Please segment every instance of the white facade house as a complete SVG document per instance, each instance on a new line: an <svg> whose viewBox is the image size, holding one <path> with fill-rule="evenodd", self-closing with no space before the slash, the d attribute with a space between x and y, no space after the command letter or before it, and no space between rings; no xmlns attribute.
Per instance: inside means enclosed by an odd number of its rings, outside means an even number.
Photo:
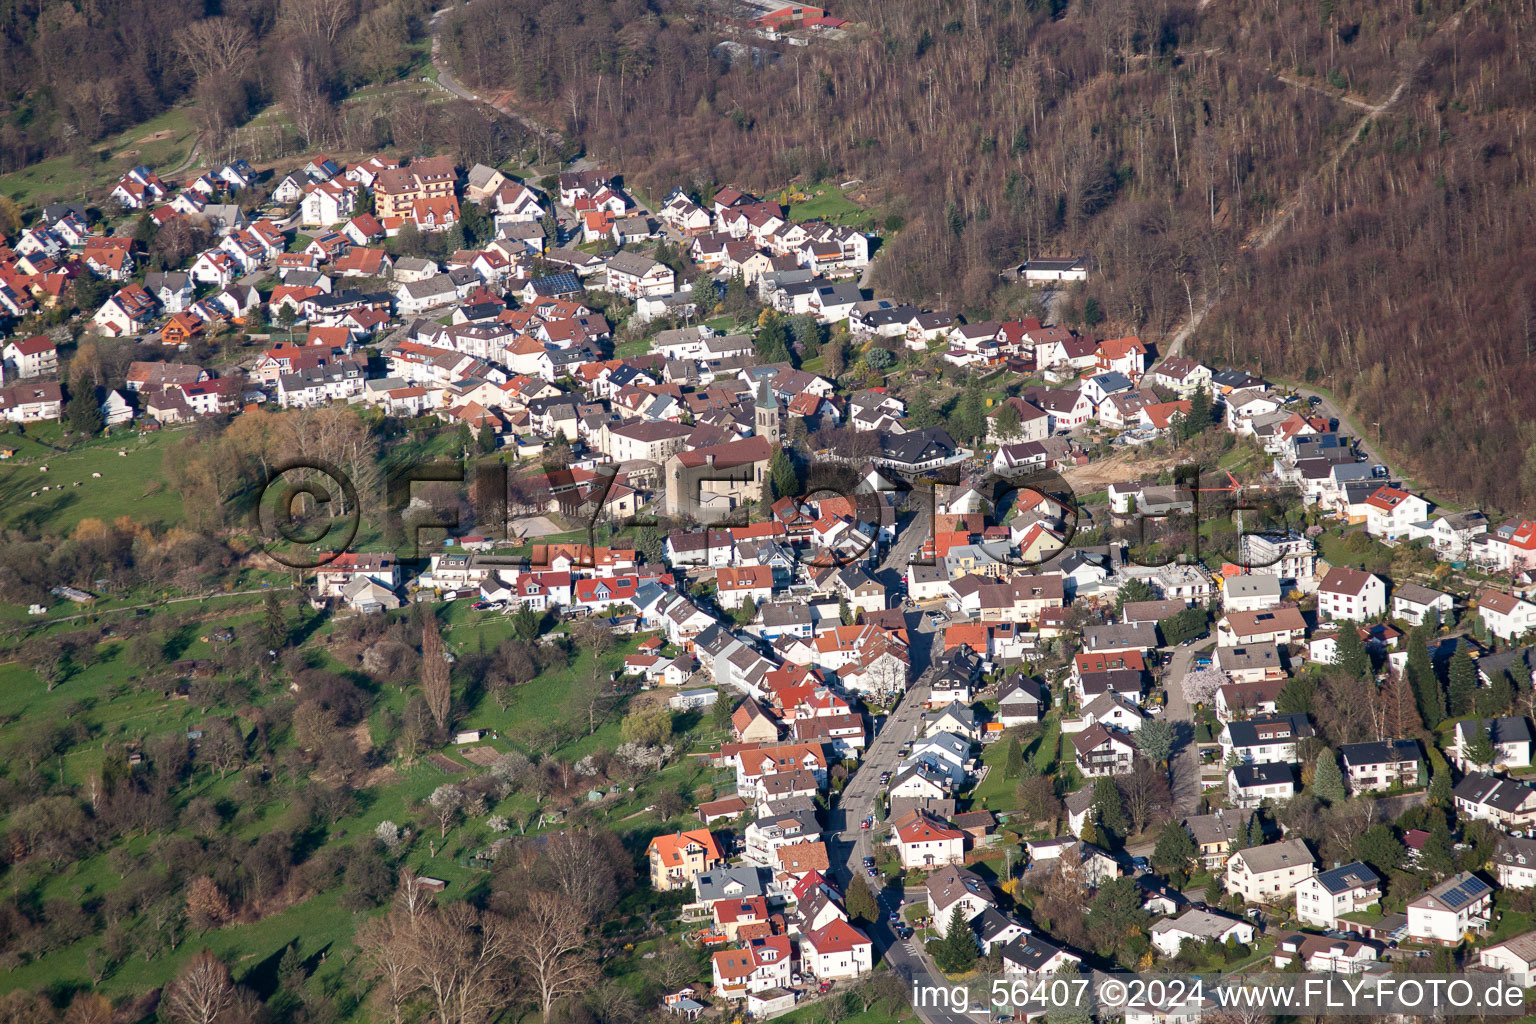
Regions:
<svg viewBox="0 0 1536 1024"><path fill-rule="evenodd" d="M1386 610L1386 584L1379 576L1346 567L1333 567L1328 570L1318 588L1318 609L1320 617L1326 620L1337 619L1353 621L1364 621L1382 616Z"/></svg>
<svg viewBox="0 0 1536 1024"><path fill-rule="evenodd" d="M844 920L834 919L823 927L803 934L800 941L801 971L822 980L856 978L873 970L873 943L868 937Z"/></svg>
<svg viewBox="0 0 1536 1024"><path fill-rule="evenodd" d="M1482 968L1506 974L1524 990L1536 986L1536 932L1528 932L1484 949L1479 953L1479 963Z"/></svg>
<svg viewBox="0 0 1536 1024"><path fill-rule="evenodd" d="M1515 597L1501 591L1486 589L1479 597L1478 612L1491 635L1507 641L1511 641L1536 628L1536 604Z"/></svg>
<svg viewBox="0 0 1536 1024"><path fill-rule="evenodd" d="M1240 574L1227 578L1222 585L1222 601L1224 612L1252 612L1265 611L1277 607L1283 595L1281 581L1278 576L1266 574Z"/></svg>
<svg viewBox="0 0 1536 1024"><path fill-rule="evenodd" d="M1152 944L1167 957L1177 956L1183 941L1192 941L1198 944L1226 942L1231 937L1242 943L1252 943L1255 929L1246 921L1213 912L1190 909L1178 918L1165 918L1152 926L1150 936Z"/></svg>
<svg viewBox="0 0 1536 1024"><path fill-rule="evenodd" d="M950 825L922 812L912 811L896 822L892 839L898 851L898 858L904 870L928 870L945 865L962 863L964 855L964 833Z"/></svg>
<svg viewBox="0 0 1536 1024"><path fill-rule="evenodd" d="M1299 884L1315 873L1316 861L1304 842L1298 838L1239 851L1228 860L1224 886L1228 892L1242 897L1246 902L1272 904L1292 896Z"/></svg>
<svg viewBox="0 0 1536 1024"><path fill-rule="evenodd" d="M1380 879L1371 868L1359 861L1316 874L1300 882L1296 888L1296 911L1298 920L1325 929L1339 928L1339 915L1364 911L1368 907L1379 902L1381 897Z"/></svg>
<svg viewBox="0 0 1536 1024"><path fill-rule="evenodd" d="M1451 945L1462 942L1469 933L1481 933L1490 926L1493 889L1487 882L1472 873L1463 871L1447 879L1407 904L1408 936L1417 941Z"/></svg>
<svg viewBox="0 0 1536 1024"><path fill-rule="evenodd" d="M1413 583L1402 583L1395 586L1392 597L1392 615L1416 627L1438 615L1441 622L1449 621L1454 609L1454 600L1452 595Z"/></svg>
<svg viewBox="0 0 1536 1024"><path fill-rule="evenodd" d="M1492 863L1496 880L1501 887L1508 889L1528 889L1536 887L1536 839L1524 838L1504 835L1499 837Z"/></svg>

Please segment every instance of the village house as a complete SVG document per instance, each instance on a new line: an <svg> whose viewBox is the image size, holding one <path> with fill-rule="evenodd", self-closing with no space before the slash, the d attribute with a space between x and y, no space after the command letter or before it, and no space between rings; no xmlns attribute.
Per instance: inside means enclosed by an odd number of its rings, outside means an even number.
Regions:
<svg viewBox="0 0 1536 1024"><path fill-rule="evenodd" d="M0 419L9 422L24 424L61 419L63 406L62 389L57 382L26 382L0 387Z"/></svg>
<svg viewBox="0 0 1536 1024"><path fill-rule="evenodd" d="M772 935L751 940L745 948L714 952L712 959L712 969L714 992L717 997L730 999L744 999L751 993L788 988L791 983L792 946L789 937L784 935Z"/></svg>
<svg viewBox="0 0 1536 1024"><path fill-rule="evenodd" d="M1071 737L1078 769L1087 777L1094 778L1126 774L1130 773L1136 752L1135 744L1128 735L1098 723Z"/></svg>
<svg viewBox="0 0 1536 1024"><path fill-rule="evenodd" d="M1536 628L1536 605L1499 590L1486 589L1479 595L1477 612L1491 635L1510 642Z"/></svg>
<svg viewBox="0 0 1536 1024"><path fill-rule="evenodd" d="M1067 966L1081 964L1081 958L1036 932L1019 936L1003 946L1001 953L1004 975L1020 975L1043 978L1053 976Z"/></svg>
<svg viewBox="0 0 1536 1024"><path fill-rule="evenodd" d="M1149 936L1153 945L1165 956L1173 957L1178 955L1184 942L1189 941L1199 946L1224 943L1231 939L1244 944L1253 942L1254 928L1248 922L1210 911L1191 908L1176 918L1165 918L1152 925Z"/></svg>
<svg viewBox="0 0 1536 1024"><path fill-rule="evenodd" d="M1498 770L1527 768L1532 764L1533 736L1529 721L1522 716L1507 716L1494 719L1468 719L1457 722L1453 743L1447 752L1453 762L1464 772L1476 770ZM1479 733L1490 740L1493 751L1493 760L1487 765L1476 764L1469 755L1470 744Z"/></svg>
<svg viewBox="0 0 1536 1024"><path fill-rule="evenodd" d="M1392 615L1414 626L1418 626L1430 621L1449 621L1454 612L1454 600L1452 595L1410 582L1395 584L1392 595Z"/></svg>
<svg viewBox="0 0 1536 1024"><path fill-rule="evenodd" d="M414 204L419 200L453 198L457 179L453 157L415 158L407 167L383 169L377 173L373 185L376 215L381 218L410 218Z"/></svg>
<svg viewBox="0 0 1536 1024"><path fill-rule="evenodd" d="M800 941L801 970L823 981L856 978L873 970L873 943L868 937L844 920L835 919L820 928L802 933Z"/></svg>
<svg viewBox="0 0 1536 1024"><path fill-rule="evenodd" d="M1536 986L1536 932L1526 932L1513 938L1486 947L1479 952L1479 966L1486 970L1499 972L1506 975L1523 990Z"/></svg>
<svg viewBox="0 0 1536 1024"><path fill-rule="evenodd" d="M1318 610L1320 618L1327 620L1339 619L1360 622L1381 617L1386 612L1386 584L1379 576L1346 567L1329 568L1318 587Z"/></svg>
<svg viewBox="0 0 1536 1024"><path fill-rule="evenodd" d="M713 835L705 829L654 837L646 850L652 888L661 891L692 889L696 876L724 865L724 855Z"/></svg>
<svg viewBox="0 0 1536 1024"><path fill-rule="evenodd" d="M1224 579L1222 586L1222 609L1229 614L1236 612L1259 612L1273 609L1279 606L1283 594L1280 578L1266 574L1239 574Z"/></svg>
<svg viewBox="0 0 1536 1024"><path fill-rule="evenodd" d="M3 360L0 381L9 376L24 378L52 375L58 371L58 353L54 342L46 336L39 335L6 344L0 351Z"/></svg>
<svg viewBox="0 0 1536 1024"><path fill-rule="evenodd" d="M1536 838L1530 838L1499 835L1492 863L1498 884L1502 887L1512 889L1528 889L1536 887Z"/></svg>
<svg viewBox="0 0 1536 1024"><path fill-rule="evenodd" d="M1301 739L1314 735L1315 731L1304 714L1277 714L1226 723L1219 734L1223 763L1236 756L1238 763L1295 763L1298 758L1298 744Z"/></svg>
<svg viewBox="0 0 1536 1024"><path fill-rule="evenodd" d="M1491 928L1492 887L1481 878L1469 872L1463 871L1451 876L1407 904L1408 936L1415 941L1445 945L1458 945L1470 934L1480 934Z"/></svg>
<svg viewBox="0 0 1536 1024"><path fill-rule="evenodd" d="M1357 974L1380 958L1377 945L1367 942L1294 932L1280 935L1276 942L1273 957L1273 966L1283 970L1299 960L1303 970L1320 973Z"/></svg>
<svg viewBox="0 0 1536 1024"><path fill-rule="evenodd" d="M1251 903L1274 904L1291 897L1300 883L1315 873L1316 860L1301 839L1292 839L1240 851L1228 859L1224 880L1226 890Z"/></svg>
<svg viewBox="0 0 1536 1024"><path fill-rule="evenodd" d="M946 865L962 863L964 854L964 833L948 824L922 811L912 810L895 822L892 832L900 864L904 870L929 870Z"/></svg>
<svg viewBox="0 0 1536 1024"><path fill-rule="evenodd" d="M1297 790L1291 765L1280 763L1239 764L1229 770L1227 780L1228 799L1236 808L1255 808L1267 801L1282 803L1294 796Z"/></svg>
<svg viewBox="0 0 1536 1024"><path fill-rule="evenodd" d="M1216 716L1219 722L1225 723L1261 715L1276 713L1278 696L1285 686L1286 679L1280 678L1249 682L1224 684L1218 688L1215 704Z"/></svg>
<svg viewBox="0 0 1536 1024"><path fill-rule="evenodd" d="M934 871L925 882L929 911L933 921L933 930L941 938L946 936L955 910L959 908L963 921L970 922L987 910L998 907L997 900L985 880L970 870L951 864Z"/></svg>
<svg viewBox="0 0 1536 1024"><path fill-rule="evenodd" d="M1420 784L1421 762L1418 743L1410 738L1350 744L1342 744L1339 749L1343 763L1346 785L1352 795L1390 789L1394 786L1412 787Z"/></svg>
<svg viewBox="0 0 1536 1024"><path fill-rule="evenodd" d="M1381 899L1381 880L1371 868L1357 861L1352 863L1320 872L1302 881L1296 888L1296 913L1299 920L1323 929L1335 929L1341 927L1339 921L1340 915L1363 912Z"/></svg>
<svg viewBox="0 0 1536 1024"><path fill-rule="evenodd" d="M1453 788L1453 800L1458 816L1491 822L1506 830L1526 830L1536 823L1536 789L1523 782L1473 771L1467 775Z"/></svg>

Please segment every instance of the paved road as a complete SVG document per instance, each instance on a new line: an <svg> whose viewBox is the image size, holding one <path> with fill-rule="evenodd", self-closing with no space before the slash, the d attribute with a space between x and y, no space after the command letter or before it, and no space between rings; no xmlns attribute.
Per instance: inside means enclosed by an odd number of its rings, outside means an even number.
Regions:
<svg viewBox="0 0 1536 1024"><path fill-rule="evenodd" d="M1199 755L1194 739L1193 708L1185 698L1180 684L1197 650L1192 646L1174 648L1173 658L1164 675L1167 703L1165 714L1178 730L1178 743L1170 765L1174 809L1180 817L1195 814L1201 796Z"/></svg>
<svg viewBox="0 0 1536 1024"><path fill-rule="evenodd" d="M878 778L883 771L894 771L900 760L900 746L917 735L922 716L922 707L929 694L926 672L884 723L830 812L830 828L842 831L842 838L832 844L833 872L837 882L845 888L854 879L867 877L862 858L876 855L873 841L887 829L861 830L858 823L874 812L876 798L882 788ZM894 886L877 893L883 916L869 930L878 952L892 971L913 987L936 987L948 984L943 977L920 952L915 940L900 940L886 917L898 911L906 894ZM915 1009L925 1024L975 1024L976 1017L927 1007Z"/></svg>
<svg viewBox="0 0 1536 1024"><path fill-rule="evenodd" d="M1366 424L1352 425L1343 410L1328 396L1316 391L1298 386L1294 391L1306 398L1319 398L1319 404L1314 407L1314 412L1336 421L1339 429L1344 430L1356 437L1358 450L1367 456L1371 465L1391 466L1384 457L1378 444L1367 439L1365 427L1375 428L1375 424Z"/></svg>

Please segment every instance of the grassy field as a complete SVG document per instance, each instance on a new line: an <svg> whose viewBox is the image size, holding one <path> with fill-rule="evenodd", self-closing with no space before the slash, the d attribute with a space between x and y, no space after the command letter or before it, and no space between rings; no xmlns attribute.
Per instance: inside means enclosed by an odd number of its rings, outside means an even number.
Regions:
<svg viewBox="0 0 1536 1024"><path fill-rule="evenodd" d="M7 435L0 447L16 447L17 455L0 463L0 526L66 535L81 519L92 517L109 522L124 514L147 526L169 526L181 520L183 512L180 494L165 480L165 451L186 436L182 430L164 430L143 436L126 432L116 437L96 439L84 445L64 451L57 450L58 428L29 430L25 436Z"/></svg>
<svg viewBox="0 0 1536 1024"><path fill-rule="evenodd" d="M177 107L94 147L92 151L104 156L95 164L85 164L68 155L51 158L10 174L0 176L0 193L14 199L21 207L40 206L63 199L77 199L96 190L106 191L128 170L137 165L145 165L162 172L182 164L191 151L196 133L188 107Z"/></svg>
<svg viewBox="0 0 1536 1024"><path fill-rule="evenodd" d="M184 699L163 699L158 686L145 691L135 684L142 671L118 640L101 643L78 672L50 691L21 663L0 663L0 746L14 759L23 730L67 723L93 736L57 761L61 782L82 785L100 768L104 741L131 741L195 728L210 714L229 716L285 698L286 684L253 685L242 697L240 708L199 709ZM452 779L465 780L478 770L452 745L444 752L470 770L452 777L426 760L389 760L359 793L354 813L326 827L326 844L365 840L386 819L421 829L405 860L416 872L446 880L449 898L463 898L489 876L465 861L497 837L484 823L493 814L530 818L535 831L537 797L515 791L482 818L459 823L443 837L421 820L420 807L433 790ZM290 942L320 965L318 975L340 979L349 962L348 943L360 916L338 905L335 890L308 897L258 920L187 937L174 954L125 960L100 986L108 996L135 995L169 980L189 954L206 947L229 958L237 979L265 977ZM610 708L589 731L586 706L572 696L591 675L591 656L582 653L518 688L505 709L490 696L472 696L456 724L494 730L493 749L531 748L531 729L561 723L570 739L543 754L571 762L600 747L617 747L624 702ZM601 813L610 826L639 846L652 834L681 823L664 821L652 804L663 789L689 791L721 780L703 758L684 756L638 785L604 797ZM39 900L91 901L105 896L121 880L112 851L103 850L35 881ZM90 977L93 952L101 940L93 935L4 974L0 991L82 983ZM510 618L471 610L465 601L444 608L447 646L459 655L490 649L510 634ZM273 830L303 831L307 821L282 798L241 812L225 826L232 833L251 840ZM225 777L203 768L177 796L178 806L202 797L224 807L237 802L238 771ZM168 658L194 658L212 655L209 624L160 635ZM369 722L374 743L388 740L387 718L402 711L408 692L388 686L380 691ZM685 752L720 738L706 719L678 715L674 743ZM308 641L311 665L346 672L329 643L333 624L321 622ZM604 654L598 676L605 678L639 642L630 637ZM237 628L261 616L259 605L234 608L219 624ZM118 843L131 852L148 853L162 836L145 836Z"/></svg>
<svg viewBox="0 0 1536 1024"><path fill-rule="evenodd" d="M875 217L871 212L853 202L835 184L819 183L802 189L807 198L801 201L790 201L789 216L792 221L824 220L833 223L855 227L861 230L872 230L875 226Z"/></svg>

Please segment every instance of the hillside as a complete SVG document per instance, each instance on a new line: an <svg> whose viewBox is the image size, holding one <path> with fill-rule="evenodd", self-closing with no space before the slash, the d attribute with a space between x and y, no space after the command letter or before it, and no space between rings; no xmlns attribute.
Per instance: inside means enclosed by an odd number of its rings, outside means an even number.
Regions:
<svg viewBox="0 0 1536 1024"><path fill-rule="evenodd" d="M1323 6L1081 3L850 3L834 12L855 23L845 36L732 63L717 46L726 31L697 6L590 0L554 9L526 0L474 0L448 22L442 52L463 78L478 87L503 89L644 187L744 185L857 178L888 193L887 244L873 279L880 292L984 316L1028 308L1028 295L999 281L997 270L1029 254L1091 251L1101 271L1085 292L1056 311L1067 321L1166 341L1207 294L1217 303L1190 343L1199 354L1333 387L1362 423L1380 424L1383 440L1427 487L1506 510L1536 502L1536 450L1527 472L1509 472L1508 461L1464 454L1523 451L1536 442L1536 417L1518 401L1530 318L1519 290L1490 283L1487 264L1520 266L1530 202L1521 109L1530 103L1518 45L1532 5L1380 4L1327 2ZM1465 432L1446 428L1447 413L1473 412ZM1380 107L1368 131L1355 141L1363 117Z"/></svg>

